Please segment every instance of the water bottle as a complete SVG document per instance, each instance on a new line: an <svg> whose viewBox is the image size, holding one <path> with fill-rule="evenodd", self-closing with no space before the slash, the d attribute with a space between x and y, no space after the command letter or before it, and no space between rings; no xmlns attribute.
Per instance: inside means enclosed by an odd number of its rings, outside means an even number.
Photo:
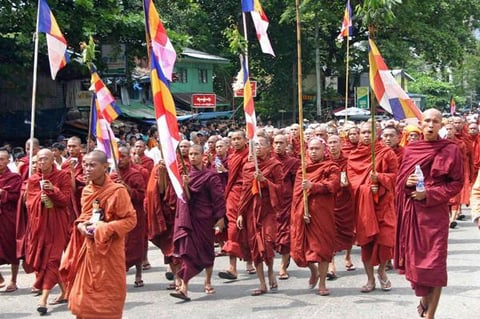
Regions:
<svg viewBox="0 0 480 319"><path fill-rule="evenodd" d="M415 170L415 174L417 178L416 188L416 192L423 192L425 191L424 180L424 176L422 171L420 167L420 165L416 165Z"/></svg>

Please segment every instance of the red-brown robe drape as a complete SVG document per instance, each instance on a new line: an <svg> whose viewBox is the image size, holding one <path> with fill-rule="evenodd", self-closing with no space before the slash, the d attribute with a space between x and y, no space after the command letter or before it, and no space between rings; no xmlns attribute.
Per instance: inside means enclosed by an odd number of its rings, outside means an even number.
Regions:
<svg viewBox="0 0 480 319"><path fill-rule="evenodd" d="M312 162L310 159L306 166L306 179L313 184L311 189L307 190L308 202L308 211L310 215L310 223L306 224L304 220L304 204L302 184L302 173L300 168L297 172L291 209L291 256L295 262L300 267L307 267L310 262L331 262L334 253L336 234L334 209L335 205L335 195L340 186L340 170L337 164L329 160L325 160L320 162Z"/></svg>
<svg viewBox="0 0 480 319"><path fill-rule="evenodd" d="M462 189L464 180L462 156L457 145L450 140L439 140L434 142L420 141L410 144L405 150L405 156L399 171L396 183L397 223L395 249L394 266L405 274L418 296L425 296L429 291L428 287L439 287L447 285L447 271L446 267L449 226L449 217L448 200ZM406 180L415 170L417 163L421 167L424 177L426 193L426 199L420 201L412 200L410 196L415 187L406 187Z"/></svg>

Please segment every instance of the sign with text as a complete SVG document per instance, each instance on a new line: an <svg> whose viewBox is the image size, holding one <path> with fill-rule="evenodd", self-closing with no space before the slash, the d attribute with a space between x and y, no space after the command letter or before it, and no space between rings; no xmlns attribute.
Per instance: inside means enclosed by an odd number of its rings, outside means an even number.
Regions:
<svg viewBox="0 0 480 319"><path fill-rule="evenodd" d="M356 87L357 99L356 97L357 106L358 108L365 109L369 109L369 88L367 87Z"/></svg>
<svg viewBox="0 0 480 319"><path fill-rule="evenodd" d="M257 86L257 82L255 81L250 81L250 85L252 90L252 96L255 97L256 97ZM244 91L243 88L236 91L234 91L234 97L241 97L245 96L243 94Z"/></svg>
<svg viewBox="0 0 480 319"><path fill-rule="evenodd" d="M192 94L191 99L191 104L192 108L215 108L216 106L216 94L211 93L207 93L205 94Z"/></svg>

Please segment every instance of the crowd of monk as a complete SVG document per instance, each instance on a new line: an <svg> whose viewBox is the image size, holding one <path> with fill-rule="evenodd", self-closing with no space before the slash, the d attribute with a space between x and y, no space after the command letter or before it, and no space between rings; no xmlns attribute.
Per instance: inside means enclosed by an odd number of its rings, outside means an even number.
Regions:
<svg viewBox="0 0 480 319"><path fill-rule="evenodd" d="M178 198L178 181L172 180L163 161L149 157L158 146L154 141L136 141L134 146L122 145L118 148L117 164L112 166L103 152L97 150L84 154L81 150L81 138L71 137L67 142L68 157L62 163L51 149L41 148L38 139L27 140L25 147L28 154L32 149L33 157L25 156L11 172L9 168L10 155L7 150L0 150L0 264L11 264L10 283L0 274L0 286L11 292L16 290L20 260L25 271L36 275L31 292L40 295L37 310L41 315L48 313L48 305L68 303L70 310L79 318L121 318L126 296L126 269L136 266L134 287L143 287L142 271L150 269L147 252L149 241L160 249L164 257L171 296L188 301L188 282L205 268L205 294L216 293L212 283L214 260L218 255L229 255L229 267L217 273L220 278L235 281L238 275L237 262L243 260L249 273L258 275L259 287L250 293L256 297L279 288L277 280L289 280L288 268L291 259L300 267L308 267L310 274L307 286L321 296L328 296L327 280L336 279L335 253L345 251L344 266L347 271L356 270L349 255L353 245L359 245L367 282L359 290L366 294L378 288L386 292L393 288L386 272L392 265L410 281L416 295L421 297L417 310L421 317L434 318L441 290L447 283L446 257L449 226L455 227L455 220L462 217L461 206L469 204L471 190L480 166L480 139L477 122L469 123L459 116L443 120L440 111L429 109L417 125L404 125L393 120L381 123L366 122L357 126L349 122L340 127L334 123L311 125L303 130L297 123L283 129L269 127L259 128L254 139L250 142L242 130L228 132L228 136L211 135L206 141L196 138L180 141L177 160L182 176L183 198ZM425 192L415 189L418 178L414 173L418 164L424 175ZM50 290L58 284L62 293L48 303ZM277 253L281 256L279 268L274 271L274 259ZM96 302L98 296L102 296L103 303Z"/></svg>

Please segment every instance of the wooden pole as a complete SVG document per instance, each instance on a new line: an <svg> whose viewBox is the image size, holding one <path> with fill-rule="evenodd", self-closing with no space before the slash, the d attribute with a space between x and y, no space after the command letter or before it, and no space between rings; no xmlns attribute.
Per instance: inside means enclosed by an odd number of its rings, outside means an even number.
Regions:
<svg viewBox="0 0 480 319"><path fill-rule="evenodd" d="M370 103L370 107L371 119L370 117L371 125L371 173L376 175L376 156L375 152L376 136L376 121L375 117L376 109L376 101L374 93L369 101ZM378 181L372 181L372 185L377 187L377 191L372 191L374 201L378 203ZM374 29L371 24L369 27L369 39L371 36L372 40L374 36ZM372 87L373 83L370 83L371 88ZM372 90L368 93L371 94ZM369 63L370 61L370 57L369 55ZM368 71L371 72L371 70Z"/></svg>
<svg viewBox="0 0 480 319"><path fill-rule="evenodd" d="M93 109L95 106L96 109L96 102L94 106L94 102L96 100L94 96L95 93L93 92L91 100L89 117L89 121L87 137L87 153L89 153L91 151L90 146L90 141L92 136L91 131L92 133L93 114ZM88 67L91 74L92 72L91 64L88 64Z"/></svg>
<svg viewBox="0 0 480 319"><path fill-rule="evenodd" d="M38 33L39 19L40 1L38 1L37 9L37 13L36 28L34 34L34 52L33 75L32 91L31 108L31 118L30 137L29 141L30 145L29 154L29 169L28 176L30 177L32 174L33 149L33 144L35 125L36 100L37 82L38 58Z"/></svg>
<svg viewBox="0 0 480 319"><path fill-rule="evenodd" d="M298 102L299 124L300 146L301 162L302 180L305 180L306 176L305 157L305 152L303 131L303 105L302 94L303 96L302 87L302 61L301 38L301 30L300 7L300 0L296 0L296 21L297 43L297 71L298 93ZM310 223L310 216L308 208L308 199L306 190L303 190L304 212L304 219L307 224Z"/></svg>
<svg viewBox="0 0 480 319"><path fill-rule="evenodd" d="M179 157L182 165L182 169L183 175L188 175L188 171L184 160L179 148L178 146L177 149L177 154ZM183 185L184 190L185 192L187 202L190 198L191 199L188 185Z"/></svg>
<svg viewBox="0 0 480 319"><path fill-rule="evenodd" d="M347 43L346 62L346 72L345 91L345 125L348 119L348 107L349 87L349 47L350 37L351 36L347 35Z"/></svg>

